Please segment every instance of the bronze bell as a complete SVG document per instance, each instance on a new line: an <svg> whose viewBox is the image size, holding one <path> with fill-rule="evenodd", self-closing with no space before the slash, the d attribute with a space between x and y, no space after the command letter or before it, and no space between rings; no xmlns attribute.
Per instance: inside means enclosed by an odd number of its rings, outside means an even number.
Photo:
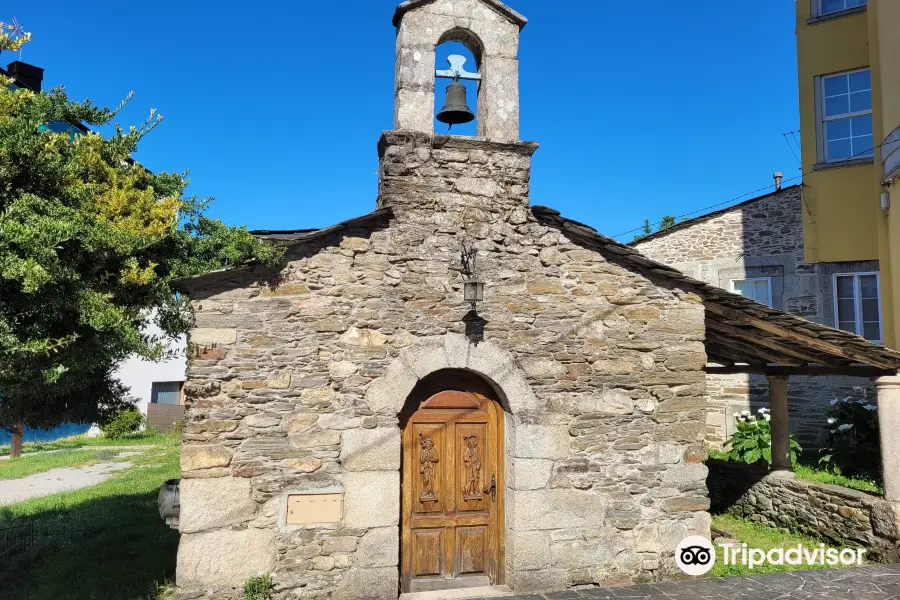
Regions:
<svg viewBox="0 0 900 600"><path fill-rule="evenodd" d="M458 81L454 81L447 87L446 96L446 104L439 112L436 117L438 121L448 124L452 127L454 125L468 123L474 120L475 116L469 108L467 102L466 87Z"/></svg>

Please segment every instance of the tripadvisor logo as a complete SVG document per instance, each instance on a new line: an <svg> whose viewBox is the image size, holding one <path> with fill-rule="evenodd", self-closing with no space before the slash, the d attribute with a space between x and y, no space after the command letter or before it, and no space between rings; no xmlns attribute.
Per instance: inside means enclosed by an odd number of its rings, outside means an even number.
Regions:
<svg viewBox="0 0 900 600"><path fill-rule="evenodd" d="M676 564L683 573L693 576L698 576L706 574L713 568L716 558L716 552L711 542L703 536L689 536L680 542L676 548L675 556Z"/></svg>
<svg viewBox="0 0 900 600"><path fill-rule="evenodd" d="M866 550L862 548L829 548L822 544L817 547L805 547L800 544L794 547L769 549L751 548L746 544L719 544L719 553L724 565L742 565L752 569L765 565L800 565L841 566L862 565ZM712 543L703 536L689 536L680 542L676 548L675 559L677 567L687 575L698 576L708 573L713 567L717 559L717 553Z"/></svg>

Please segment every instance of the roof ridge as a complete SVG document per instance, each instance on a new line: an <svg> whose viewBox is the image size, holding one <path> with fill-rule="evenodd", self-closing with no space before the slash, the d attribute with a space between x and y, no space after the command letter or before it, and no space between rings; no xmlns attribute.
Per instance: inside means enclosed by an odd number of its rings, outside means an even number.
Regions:
<svg viewBox="0 0 900 600"><path fill-rule="evenodd" d="M742 201L727 207L684 220L664 229L642 236L637 239L627 243L627 245L632 246L660 237L699 223L711 218L725 214L733 210L774 196L781 193L799 188L802 188L802 183L784 187L769 193Z"/></svg>
<svg viewBox="0 0 900 600"><path fill-rule="evenodd" d="M489 5L516 25L518 25L520 30L527 24L528 19L510 7L499 0L477 0ZM393 17L393 24L395 27L399 26L402 19L405 14L421 6L435 2L437 0L407 0L398 5Z"/></svg>

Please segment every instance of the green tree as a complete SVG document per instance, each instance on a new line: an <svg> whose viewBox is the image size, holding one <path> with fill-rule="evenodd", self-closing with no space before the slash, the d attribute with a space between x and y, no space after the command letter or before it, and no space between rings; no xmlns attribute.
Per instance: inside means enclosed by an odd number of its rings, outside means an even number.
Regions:
<svg viewBox="0 0 900 600"><path fill-rule="evenodd" d="M659 224L658 231L662 231L675 225L676 223L676 218L673 216L664 216Z"/></svg>
<svg viewBox="0 0 900 600"><path fill-rule="evenodd" d="M658 226L657 231L662 231L675 225L676 223L676 217L672 216L664 216ZM639 240L645 236L653 233L653 231L649 219L645 219L644 224L641 229L641 234L635 235L633 241ZM683 222L686 219L682 219Z"/></svg>
<svg viewBox="0 0 900 600"><path fill-rule="evenodd" d="M120 108L113 110L69 99L62 87L40 93L11 88L4 81L0 87L0 426L20 433L22 425L49 428L63 422L104 422L130 402L127 391L111 377L118 364L131 354L153 360L167 358L166 342L189 330L193 318L188 302L172 288L173 279L230 266L255 262L275 264L282 250L258 241L244 228L229 227L204 215L210 201L184 195L187 173L152 173L131 159L140 141L162 120L153 112L141 126L125 129L112 122ZM105 136L72 128L59 134L66 124L83 124L94 128L112 125L112 134ZM161 336L148 335L145 328L153 322L165 333Z"/></svg>
<svg viewBox="0 0 900 600"><path fill-rule="evenodd" d="M5 23L0 20L0 52L5 51L19 51L23 45L31 40L31 33L23 31L14 18L12 23Z"/></svg>

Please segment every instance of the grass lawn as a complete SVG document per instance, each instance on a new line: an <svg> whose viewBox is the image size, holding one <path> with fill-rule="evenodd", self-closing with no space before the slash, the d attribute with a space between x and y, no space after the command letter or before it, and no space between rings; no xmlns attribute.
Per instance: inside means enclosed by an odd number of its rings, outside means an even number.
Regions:
<svg viewBox="0 0 900 600"><path fill-rule="evenodd" d="M0 570L0 589L4 600L43 600L51 598L76 598L80 600L155 600L159 585L174 579L178 532L167 527L157 514L157 497L160 486L165 480L180 477L179 446L174 437L158 436L159 443L139 456L132 457L133 467L98 485L34 499L0 508L0 526L18 517L32 517L41 532L41 547L35 557L6 573Z"/></svg>
<svg viewBox="0 0 900 600"><path fill-rule="evenodd" d="M883 495L883 486L876 482L868 479L836 475L820 469L809 461L815 459L808 459L801 457L801 462L795 462L793 466L797 479L814 482L836 485L860 491ZM729 453L716 449L711 449L707 452L709 458L717 460L729 460Z"/></svg>
<svg viewBox="0 0 900 600"><path fill-rule="evenodd" d="M794 469L797 478L803 480L836 485L860 491L878 494L883 494L883 487L879 484L873 481L867 479L848 477L834 474L820 470L808 465L800 464L795 464Z"/></svg>
<svg viewBox="0 0 900 600"><path fill-rule="evenodd" d="M728 515L714 515L712 519L712 527L728 532L732 538L746 544L751 548L759 548L767 551L774 548L785 548L796 547L798 543L807 548L816 549L824 541L807 536L784 532L776 528L762 525ZM763 565L752 569L743 565L724 565L721 550L717 547L717 561L709 575L714 577L741 576L757 574L835 568L822 565ZM826 547L839 547L830 542L824 542Z"/></svg>
<svg viewBox="0 0 900 600"><path fill-rule="evenodd" d="M169 436L156 430L126 435L116 439L109 439L102 436L90 438L85 435L74 436L50 442L28 442L23 445L23 454L53 450L77 449L87 446L116 446L149 445L165 443ZM0 446L0 456L10 455L10 445Z"/></svg>
<svg viewBox="0 0 900 600"><path fill-rule="evenodd" d="M119 462L114 456L115 450L64 450L61 451L26 455L20 458L0 461L0 480L16 479L62 467L79 467L102 462Z"/></svg>

